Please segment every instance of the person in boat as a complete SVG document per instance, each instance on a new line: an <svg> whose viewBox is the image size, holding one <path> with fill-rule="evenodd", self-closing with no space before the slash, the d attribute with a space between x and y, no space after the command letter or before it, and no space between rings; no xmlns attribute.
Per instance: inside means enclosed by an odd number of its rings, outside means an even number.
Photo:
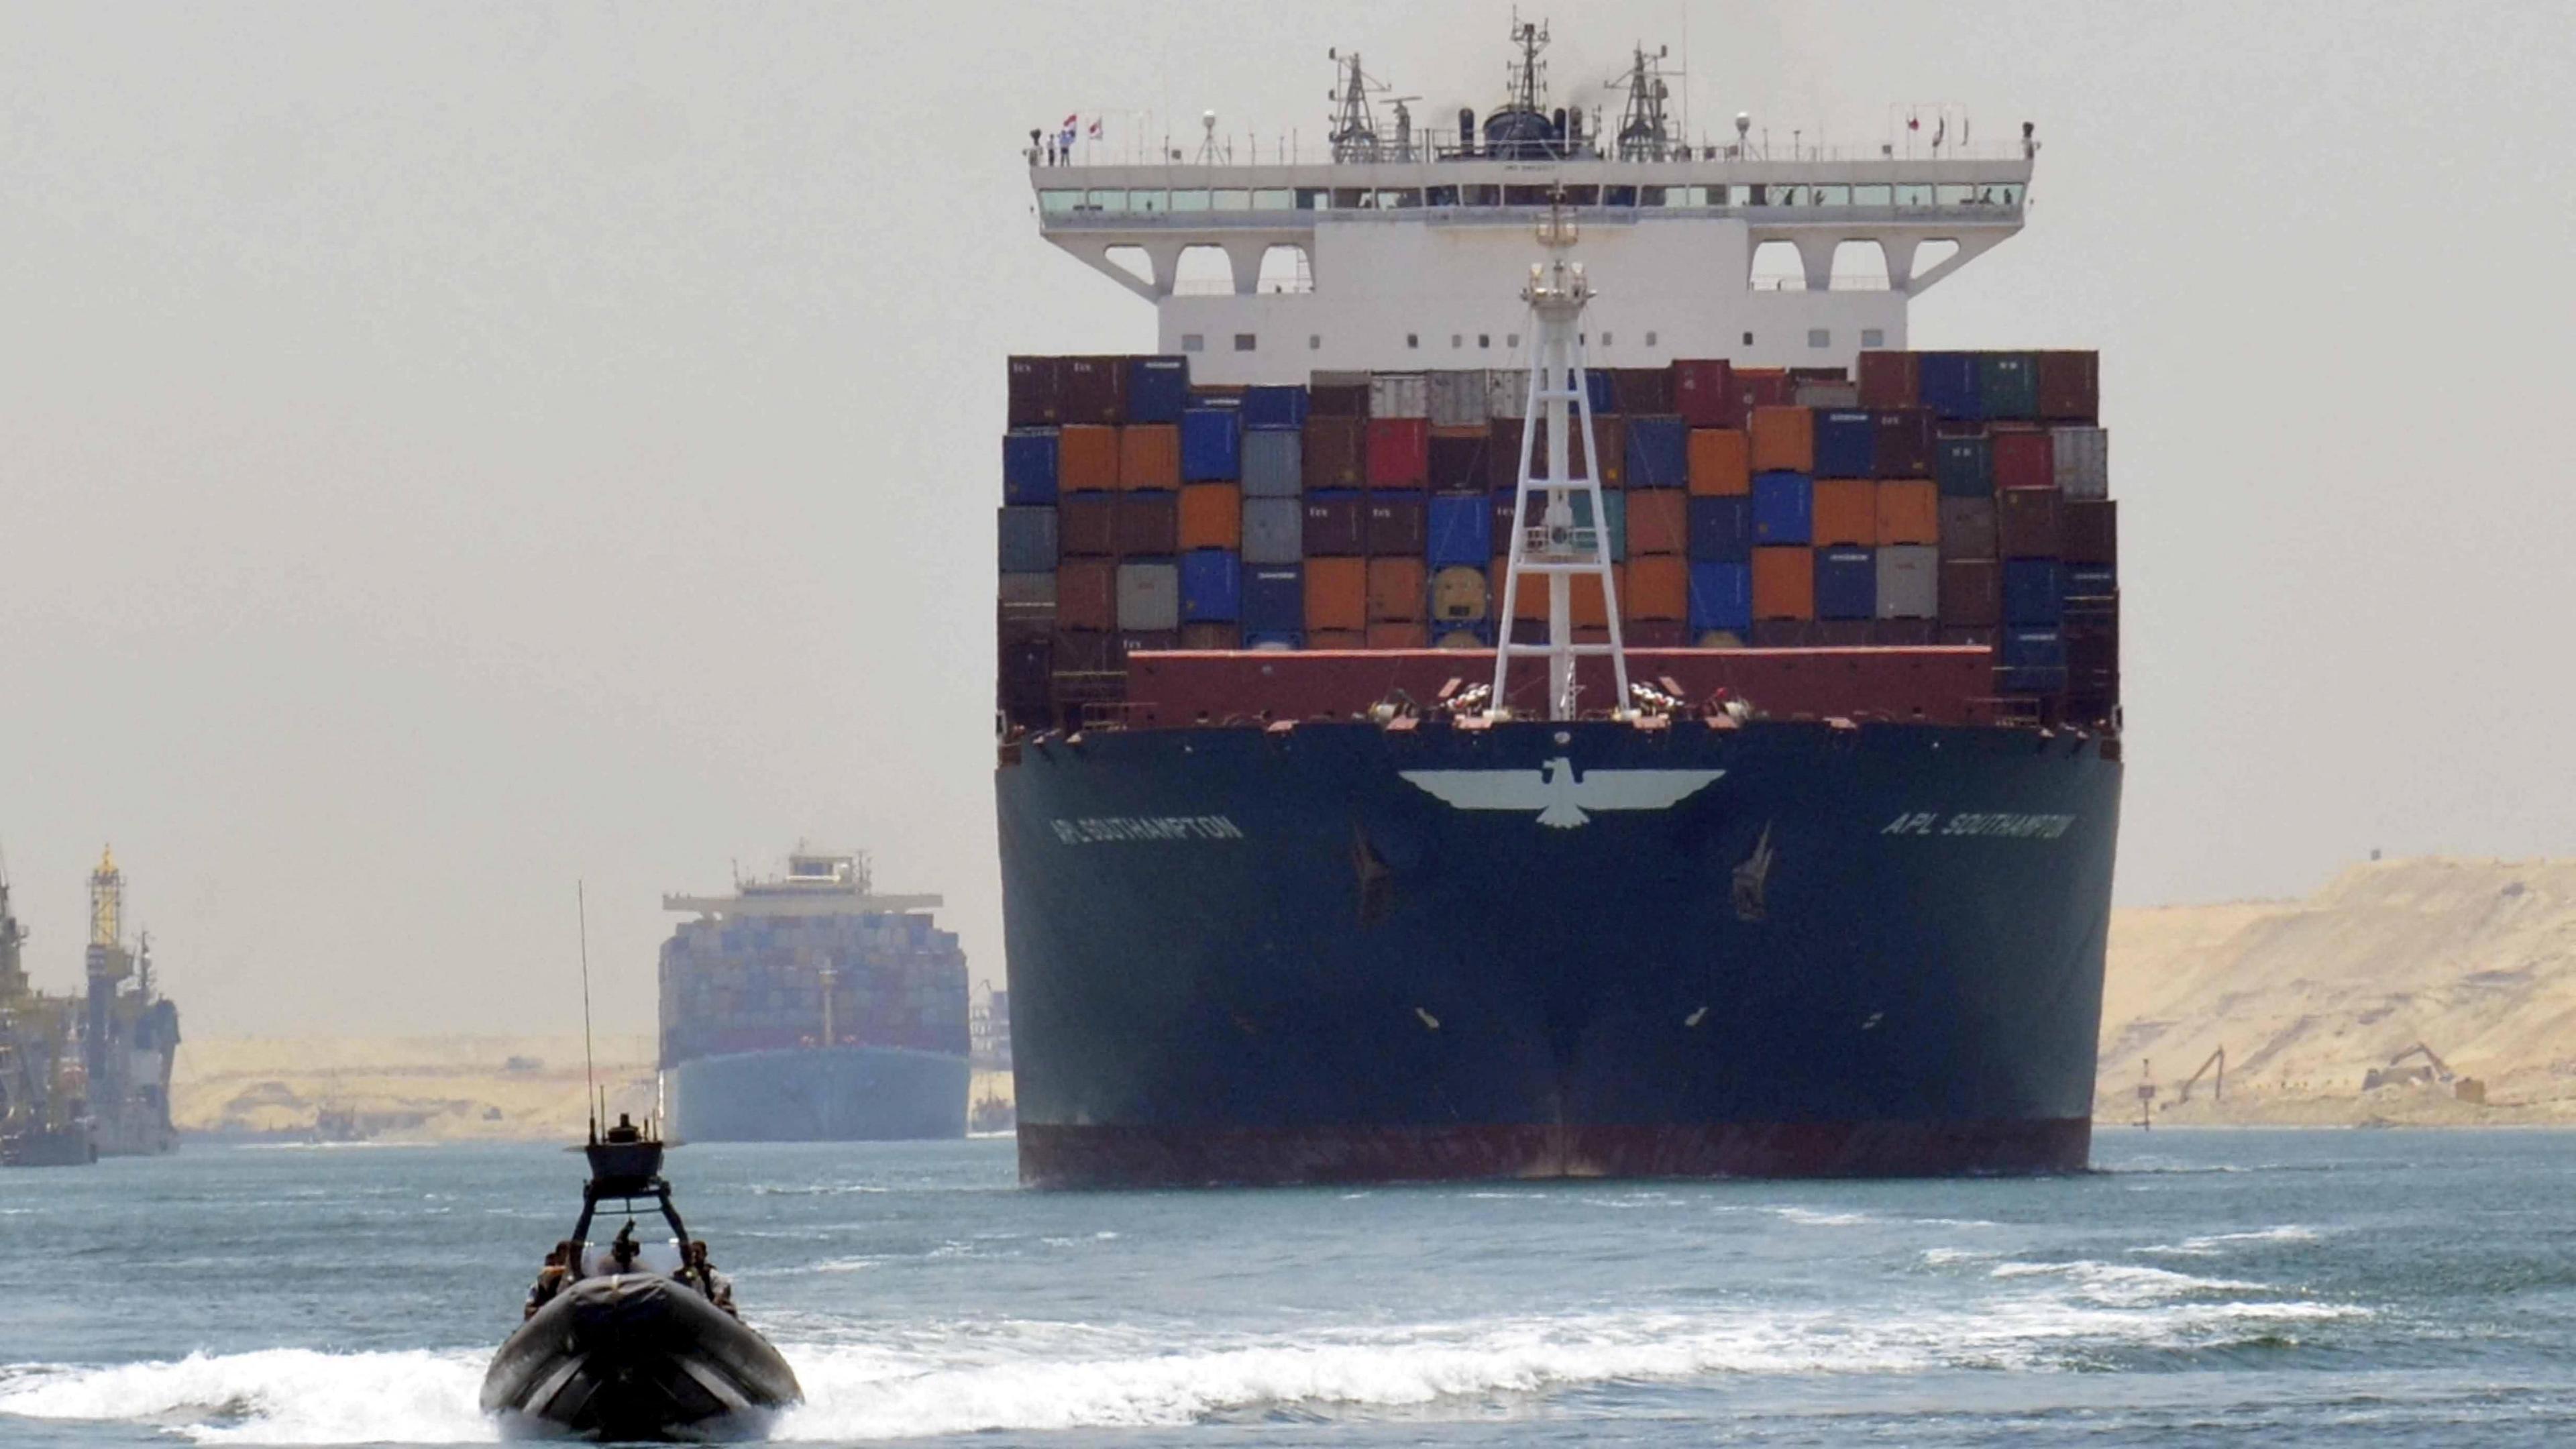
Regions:
<svg viewBox="0 0 2576 1449"><path fill-rule="evenodd" d="M609 1248L610 1271L614 1274L629 1274L636 1271L642 1246L634 1239L635 1223L630 1219L621 1228Z"/></svg>
<svg viewBox="0 0 2576 1449"><path fill-rule="evenodd" d="M692 1240L686 1247L682 1278L717 1307L729 1315L736 1316L730 1279L713 1269L704 1240Z"/></svg>
<svg viewBox="0 0 2576 1449"><path fill-rule="evenodd" d="M548 1253L535 1282L528 1293L522 1319L532 1317L558 1294L569 1279L576 1245L568 1240L562 1240Z"/></svg>

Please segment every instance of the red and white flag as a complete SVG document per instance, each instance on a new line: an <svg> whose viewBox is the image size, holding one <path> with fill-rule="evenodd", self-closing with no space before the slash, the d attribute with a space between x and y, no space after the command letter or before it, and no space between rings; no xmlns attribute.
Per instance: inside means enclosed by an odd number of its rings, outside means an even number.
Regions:
<svg viewBox="0 0 2576 1449"><path fill-rule="evenodd" d="M1095 118L1090 122L1087 133L1089 138L1094 140L1101 139L1103 134L1103 122L1101 118Z"/></svg>

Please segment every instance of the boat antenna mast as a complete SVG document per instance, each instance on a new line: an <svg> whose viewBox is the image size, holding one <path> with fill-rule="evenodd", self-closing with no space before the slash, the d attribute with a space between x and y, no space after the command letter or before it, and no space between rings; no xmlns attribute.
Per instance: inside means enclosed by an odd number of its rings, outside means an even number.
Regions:
<svg viewBox="0 0 2576 1449"><path fill-rule="evenodd" d="M600 1141L600 1124L605 1105L599 1096L595 1076L595 1061L593 1048L590 979L588 966L586 911L586 882L577 880L577 914L580 941L579 952L583 1013L585 1061L585 1105L589 1115L588 1140L595 1147Z"/></svg>
<svg viewBox="0 0 2576 1449"><path fill-rule="evenodd" d="M1534 114L1540 114L1545 91L1545 63L1538 58L1549 43L1549 30L1545 21L1527 22L1520 20L1515 9L1512 25L1512 39L1521 51L1520 59L1507 67L1507 87L1512 107Z"/></svg>
<svg viewBox="0 0 2576 1449"><path fill-rule="evenodd" d="M1615 153L1621 161L1661 161L1668 158L1673 143L1664 108L1671 92L1659 63L1669 55L1669 46L1661 46L1650 56L1639 43L1632 52L1632 67L1626 78L1606 83L1605 89L1627 91Z"/></svg>
<svg viewBox="0 0 2576 1449"><path fill-rule="evenodd" d="M1328 58L1337 63L1338 85L1327 97L1336 104L1328 133L1332 159L1338 163L1372 162L1381 159L1381 142L1374 117L1372 96L1386 92L1390 86L1363 71L1361 55L1355 51L1345 57L1335 48L1328 50ZM1404 118L1405 142L1409 145L1409 116L1403 110L1402 101L1420 98L1407 97L1398 99L1398 114Z"/></svg>
<svg viewBox="0 0 2576 1449"><path fill-rule="evenodd" d="M1550 260L1532 265L1523 295L1532 312L1536 342L1531 364L1504 594L1500 609L1489 716L1508 717L1508 670L1514 656L1548 660L1548 717L1554 721L1576 718L1576 657L1608 655L1615 678L1613 717L1628 717L1630 693L1616 588L1611 566L1580 320L1592 292L1583 266L1569 255L1579 235L1559 186L1536 233ZM1576 643L1571 620L1574 579L1587 576L1597 579L1608 628L1608 643ZM1545 578L1548 592L1546 642L1519 644L1511 635L1524 574ZM1579 432L1586 467L1581 477L1569 476L1573 441ZM1534 456L1543 424L1547 457Z"/></svg>

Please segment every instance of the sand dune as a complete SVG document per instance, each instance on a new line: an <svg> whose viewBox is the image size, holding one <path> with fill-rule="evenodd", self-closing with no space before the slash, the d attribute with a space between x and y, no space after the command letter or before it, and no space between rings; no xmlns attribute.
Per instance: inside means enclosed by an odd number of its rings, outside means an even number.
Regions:
<svg viewBox="0 0 2576 1449"><path fill-rule="evenodd" d="M2113 917L2096 1112L2101 1121L2135 1121L2142 1068L2160 1085L2160 1120L2179 1122L2538 1122L2576 1120L2576 862L2491 862L2430 858L2355 865L2309 900L2119 911ZM2461 1102L2442 1081L2363 1092L2364 1074L2419 1042L2487 1089L2486 1106ZM2219 1103L2205 1080L2187 1103L2174 1101L2175 1086L2224 1046L2228 1096Z"/></svg>

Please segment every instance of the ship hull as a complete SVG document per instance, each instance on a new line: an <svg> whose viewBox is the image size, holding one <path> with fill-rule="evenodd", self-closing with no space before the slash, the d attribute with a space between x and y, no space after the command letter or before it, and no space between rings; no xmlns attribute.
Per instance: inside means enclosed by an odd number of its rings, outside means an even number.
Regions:
<svg viewBox="0 0 2576 1449"><path fill-rule="evenodd" d="M664 1105L674 1138L681 1141L847 1141L957 1138L965 1135L970 1070L966 1057L900 1048L840 1047L754 1051L694 1058L663 1069Z"/></svg>
<svg viewBox="0 0 2576 1449"><path fill-rule="evenodd" d="M1023 1181L1065 1187L1580 1176L1904 1175L2073 1171L2085 1167L2121 769L2096 740L1988 727L1759 723L1733 730L1538 723L1392 731L1365 724L1119 732L1025 746L997 779Z"/></svg>

